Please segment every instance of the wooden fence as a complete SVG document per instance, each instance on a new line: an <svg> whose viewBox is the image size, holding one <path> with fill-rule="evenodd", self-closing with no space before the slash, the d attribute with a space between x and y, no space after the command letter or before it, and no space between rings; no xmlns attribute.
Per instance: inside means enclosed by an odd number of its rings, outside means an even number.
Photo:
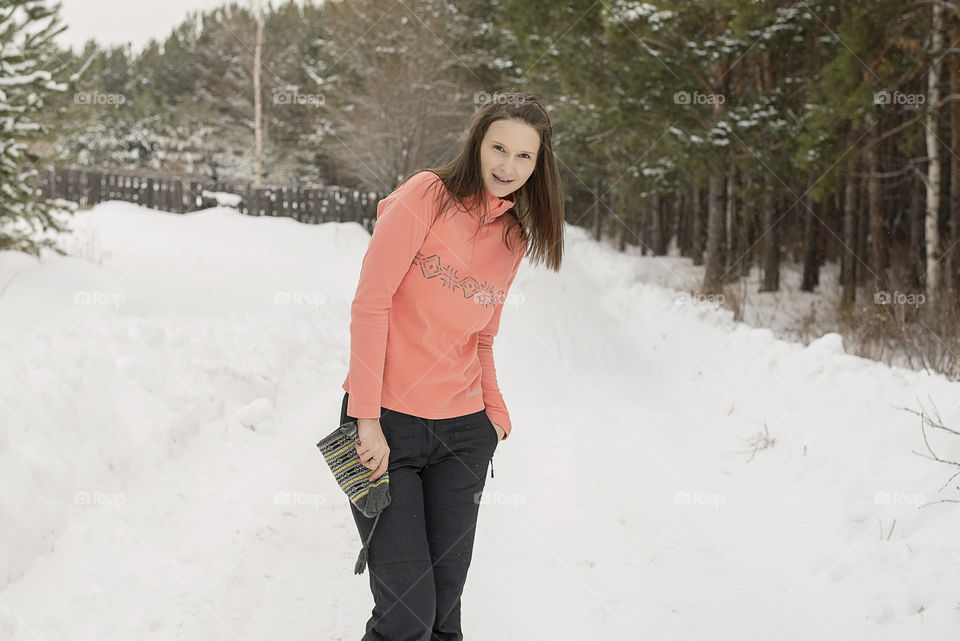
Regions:
<svg viewBox="0 0 960 641"><path fill-rule="evenodd" d="M37 190L46 198L60 198L76 202L81 206L89 206L109 200L129 201L153 209L176 213L185 213L217 206L216 192L227 192L241 197L235 209L247 215L260 216L289 217L304 223L343 222L359 222L370 231L376 216L377 202L385 196L377 193L337 187L272 186L255 187L250 183L219 181L185 180L170 176L79 168L55 168L41 172L37 182Z"/></svg>

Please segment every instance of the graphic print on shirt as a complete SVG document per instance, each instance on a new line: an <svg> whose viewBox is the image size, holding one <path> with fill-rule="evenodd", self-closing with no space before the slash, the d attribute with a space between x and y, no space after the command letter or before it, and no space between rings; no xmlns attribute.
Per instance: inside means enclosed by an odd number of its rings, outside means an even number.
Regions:
<svg viewBox="0 0 960 641"><path fill-rule="evenodd" d="M486 281L480 283L471 276L459 277L457 270L449 265L443 265L438 254L427 256L418 251L413 261L413 265L419 265L421 275L427 279L439 278L442 286L454 291L460 290L465 299L475 298L475 302L488 306L498 304L505 296L504 290L494 290L494 286Z"/></svg>

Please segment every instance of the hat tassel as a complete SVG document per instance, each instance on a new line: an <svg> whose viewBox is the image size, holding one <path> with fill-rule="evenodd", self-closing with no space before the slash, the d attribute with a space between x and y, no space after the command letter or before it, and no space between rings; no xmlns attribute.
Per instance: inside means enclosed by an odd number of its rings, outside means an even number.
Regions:
<svg viewBox="0 0 960 641"><path fill-rule="evenodd" d="M360 551L355 567L355 574L359 575L363 573L367 562L369 543L381 514L378 513L370 532Z"/></svg>

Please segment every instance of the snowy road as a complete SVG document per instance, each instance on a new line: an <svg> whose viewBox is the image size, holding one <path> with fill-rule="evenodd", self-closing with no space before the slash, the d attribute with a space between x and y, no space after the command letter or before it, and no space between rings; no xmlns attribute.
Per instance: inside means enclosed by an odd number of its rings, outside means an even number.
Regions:
<svg viewBox="0 0 960 641"><path fill-rule="evenodd" d="M960 428L960 384L847 356L835 334L804 348L730 320L730 315L650 283L676 259L640 260L597 246L578 228L568 228L567 259L560 275L523 265L514 285L495 349L499 379L516 428L495 456L495 478L487 478L474 558L463 600L465 634L470 641L628 639L797 641L815 639L952 639L960 627L960 509L949 503L915 507L951 495L937 492L953 470L911 453L924 449L917 417L895 408L932 399L948 427ZM20 254L0 253L0 349L7 356L0 365L0 636L11 641L359 639L372 604L367 576L351 573L360 544L346 501L313 445L337 421L347 360L349 305L368 235L356 224L305 226L286 219L251 219L221 209L179 216L108 202L80 215L77 256L39 263ZM932 442L942 458L960 459L960 443L938 435ZM753 450L760 435L773 443Z"/></svg>

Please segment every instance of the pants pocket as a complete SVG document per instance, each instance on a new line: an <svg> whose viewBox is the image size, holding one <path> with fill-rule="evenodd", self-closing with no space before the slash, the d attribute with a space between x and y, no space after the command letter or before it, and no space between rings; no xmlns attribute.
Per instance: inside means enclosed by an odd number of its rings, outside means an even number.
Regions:
<svg viewBox="0 0 960 641"><path fill-rule="evenodd" d="M498 445L500 440L499 433L492 421L485 411L482 412L494 440L494 448Z"/></svg>

